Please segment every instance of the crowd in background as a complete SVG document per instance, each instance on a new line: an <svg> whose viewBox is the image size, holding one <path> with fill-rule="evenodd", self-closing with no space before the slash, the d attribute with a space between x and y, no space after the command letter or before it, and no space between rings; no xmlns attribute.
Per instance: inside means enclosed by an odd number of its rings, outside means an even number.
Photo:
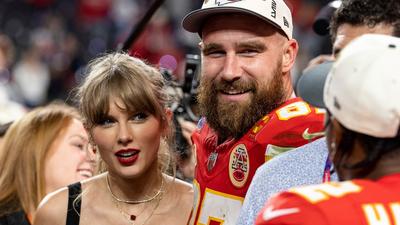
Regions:
<svg viewBox="0 0 400 225"><path fill-rule="evenodd" d="M11 99L29 108L42 105L55 99L67 100L70 90L80 82L86 64L89 60L102 53L117 49L118 45L123 43L153 2L146 0L5 0L0 2L0 34L7 36L14 47L8 46L9 58L7 68L3 68L0 74L0 92L6 91ZM198 37L183 30L180 24L184 15L192 9L201 7L202 0L167 0L153 17L140 37L134 44L130 50L133 55L143 58L155 65L162 65L171 71L182 82L185 63L185 54L198 54ZM326 4L327 0L288 0L292 8L295 25L294 35L299 42L301 47L294 73L294 77L304 68L309 60L320 53L325 53L331 48L325 44L328 38L317 36L311 29L312 22L321 7ZM0 47L4 41L2 37L0 41Z"/></svg>
<svg viewBox="0 0 400 225"><path fill-rule="evenodd" d="M109 223L151 224L218 223L243 225L252 224L282 224L281 220L296 224L324 224L328 219L341 224L355 224L361 221L385 220L385 212L369 213L365 202L380 202L390 207L395 221L400 218L398 199L399 161L399 105L393 96L398 96L399 89L394 65L399 56L400 39L386 35L399 36L398 0L383 3L372 0L261 0L247 1L223 0L165 0L145 27L128 47L126 41L139 27L155 0L1 0L0 5L0 224L20 224L27 225ZM330 13L325 19L321 34L316 26L317 17L329 7ZM308 198L313 189L333 198L315 201ZM272 194L303 184L319 184L289 190L271 198ZM365 215L347 217L342 213L363 210ZM188 74L203 75L194 83L188 79ZM314 213L330 207L337 207L320 216ZM307 80L312 74L323 75L322 79ZM366 56L373 53L381 54L381 59ZM354 38L371 33L376 34L364 36L349 45ZM354 185L350 192L348 184Z"/></svg>

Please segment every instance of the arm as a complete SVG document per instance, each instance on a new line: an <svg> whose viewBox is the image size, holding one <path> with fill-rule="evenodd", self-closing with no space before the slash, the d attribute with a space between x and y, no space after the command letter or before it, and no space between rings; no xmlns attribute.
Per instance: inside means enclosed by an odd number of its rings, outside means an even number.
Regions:
<svg viewBox="0 0 400 225"><path fill-rule="evenodd" d="M43 199L38 208L35 215L33 225L65 225L66 221L66 217L68 201L68 188L63 188L48 195Z"/></svg>
<svg viewBox="0 0 400 225"><path fill-rule="evenodd" d="M308 202L304 199L294 194L286 192L284 192L274 196L270 199L268 201L265 206L257 217L255 225L309 225L316 224L321 225L328 224L324 216L317 206Z"/></svg>
<svg viewBox="0 0 400 225"><path fill-rule="evenodd" d="M237 225L253 225L256 218L257 214L262 208L267 200L274 194L297 186L313 184L318 184L322 182L322 178L325 161L328 153L326 146L325 138L322 138L302 147L280 154L258 168L247 193L242 207ZM336 179L336 176L331 178Z"/></svg>

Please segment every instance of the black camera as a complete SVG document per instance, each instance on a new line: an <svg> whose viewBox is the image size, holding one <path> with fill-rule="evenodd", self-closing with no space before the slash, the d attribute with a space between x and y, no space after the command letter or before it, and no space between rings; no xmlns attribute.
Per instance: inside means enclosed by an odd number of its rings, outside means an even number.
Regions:
<svg viewBox="0 0 400 225"><path fill-rule="evenodd" d="M174 114L173 119L176 130L175 137L176 145L176 149L179 156L180 160L185 160L189 158L191 154L190 145L182 134L182 129L178 121L178 117L179 118L196 123L200 117L196 114L197 104L197 96L199 83L200 65L200 55L191 54L186 55L184 81L180 84L173 81L171 74L163 73L166 78L170 82L169 87L170 95L172 98L172 102L170 107Z"/></svg>
<svg viewBox="0 0 400 225"><path fill-rule="evenodd" d="M172 111L173 111L175 116L180 117L186 120L193 122L197 122L199 118L196 112L197 106L197 96L199 83L200 59L200 55L191 54L187 54L185 61L186 65L185 66L184 80L182 84L174 84L169 86L173 88L171 95L173 99L171 106Z"/></svg>

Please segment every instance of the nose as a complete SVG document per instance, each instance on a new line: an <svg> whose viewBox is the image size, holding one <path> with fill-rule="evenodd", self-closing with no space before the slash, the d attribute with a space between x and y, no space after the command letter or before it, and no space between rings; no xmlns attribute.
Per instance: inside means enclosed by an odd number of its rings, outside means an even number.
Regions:
<svg viewBox="0 0 400 225"><path fill-rule="evenodd" d="M118 136L118 144L126 146L124 145L126 145L130 143L133 139L131 131L128 125L124 124L120 124Z"/></svg>
<svg viewBox="0 0 400 225"><path fill-rule="evenodd" d="M221 78L227 81L232 82L236 80L240 79L241 76L243 71L242 70L238 56L233 53L231 54L227 54L223 65L223 69L221 73Z"/></svg>

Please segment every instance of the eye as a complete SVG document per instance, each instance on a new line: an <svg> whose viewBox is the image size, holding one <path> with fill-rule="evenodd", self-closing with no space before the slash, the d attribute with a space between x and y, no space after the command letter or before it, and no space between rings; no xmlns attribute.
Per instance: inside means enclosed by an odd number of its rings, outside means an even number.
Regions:
<svg viewBox="0 0 400 225"><path fill-rule="evenodd" d="M73 142L72 141L72 146L76 147L77 148L82 151L85 150L85 146L84 143L77 141Z"/></svg>
<svg viewBox="0 0 400 225"><path fill-rule="evenodd" d="M221 57L225 55L226 53L223 49L211 47L212 48L207 48L203 50L203 55L208 57L215 58Z"/></svg>
<svg viewBox="0 0 400 225"><path fill-rule="evenodd" d="M111 118L104 118L97 122L97 124L104 127L108 127L112 125L115 121Z"/></svg>
<svg viewBox="0 0 400 225"><path fill-rule="evenodd" d="M215 52L211 52L205 55L208 56L212 58L217 58L221 57L225 55L225 52L221 51L213 51Z"/></svg>
<svg viewBox="0 0 400 225"><path fill-rule="evenodd" d="M149 116L148 113L143 112L140 112L138 113L133 114L132 118L131 116L131 120L138 121L142 121L144 120Z"/></svg>
<svg viewBox="0 0 400 225"><path fill-rule="evenodd" d="M244 49L238 52L238 53L243 56L254 56L258 54L259 52L260 54L260 51L256 49Z"/></svg>

